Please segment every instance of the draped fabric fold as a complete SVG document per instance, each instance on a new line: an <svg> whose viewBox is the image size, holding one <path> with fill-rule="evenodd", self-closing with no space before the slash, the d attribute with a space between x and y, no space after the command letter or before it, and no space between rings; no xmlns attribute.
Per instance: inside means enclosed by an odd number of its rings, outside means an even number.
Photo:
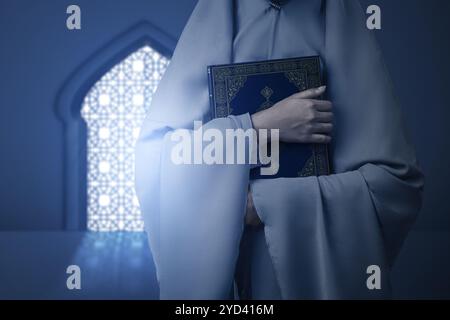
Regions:
<svg viewBox="0 0 450 320"><path fill-rule="evenodd" d="M402 121L401 110L373 34L366 29L364 12L357 0L315 0L289 1L279 10L274 10L266 0L200 0L182 35L172 60L154 96L151 108L142 128L136 151L136 187L157 269L161 298L197 298L214 299L229 298L243 227L243 220L247 188L250 183L256 208L264 225L264 245L270 258L280 297L286 299L317 298L373 298L389 296L389 270L420 207L423 178L417 166L414 151L407 139ZM329 100L334 103L335 125L332 147L333 176L248 181L249 165L174 165L170 159L172 143L170 136L179 129L193 129L193 120L204 120L204 127L222 130L252 127L249 115L244 115L209 121L209 103L206 67L213 64L320 54L323 60ZM366 269L372 265L380 266L382 274L382 290L368 290ZM256 267L265 268L256 255L253 262Z"/></svg>
<svg viewBox="0 0 450 320"><path fill-rule="evenodd" d="M249 166L239 166L175 165L171 160L171 151L174 144L169 136L179 129L193 129L195 120L208 120L209 110L209 99L206 66L214 64L231 62L233 30L233 2L227 0L199 1L182 35L170 64L154 96L149 114L144 122L136 149L136 188L157 270L161 299L189 298L194 299L227 298L232 287L234 270L241 234L248 182ZM252 125L247 115L211 121L204 126L204 130L211 128L221 130L242 128L247 129ZM200 21L210 21L213 17L214 23L203 25Z"/></svg>

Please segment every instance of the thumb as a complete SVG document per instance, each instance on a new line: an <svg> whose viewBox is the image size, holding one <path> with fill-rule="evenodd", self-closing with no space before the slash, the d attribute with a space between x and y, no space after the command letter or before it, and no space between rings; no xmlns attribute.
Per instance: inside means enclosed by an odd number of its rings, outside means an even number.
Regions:
<svg viewBox="0 0 450 320"><path fill-rule="evenodd" d="M326 91L326 86L321 86L321 87L309 89L295 94L291 96L292 98L303 99L311 99L319 97Z"/></svg>

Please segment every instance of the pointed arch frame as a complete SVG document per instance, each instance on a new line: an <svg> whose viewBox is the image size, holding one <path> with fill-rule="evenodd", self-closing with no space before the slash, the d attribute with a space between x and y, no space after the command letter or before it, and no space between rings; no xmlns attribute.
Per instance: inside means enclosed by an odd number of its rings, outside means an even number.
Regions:
<svg viewBox="0 0 450 320"><path fill-rule="evenodd" d="M161 54L170 59L176 46L176 40L165 32L147 21L142 21L117 36L104 46L100 48L72 73L60 90L56 100L56 115L62 121L64 129L63 186L64 230L86 230L87 226L87 129L85 121L81 117L81 110L83 99L95 83L114 66L143 46L148 45Z"/></svg>

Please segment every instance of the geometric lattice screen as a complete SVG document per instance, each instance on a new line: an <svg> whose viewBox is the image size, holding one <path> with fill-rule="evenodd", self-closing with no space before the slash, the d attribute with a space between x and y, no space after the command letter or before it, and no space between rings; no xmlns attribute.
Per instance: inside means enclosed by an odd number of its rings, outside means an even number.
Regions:
<svg viewBox="0 0 450 320"><path fill-rule="evenodd" d="M170 61L147 45L130 55L104 75L89 91L83 102L81 114L87 125L87 162L87 224L88 230L97 231L143 231L143 223L134 187L134 147L139 134L139 129L151 103L152 96Z"/></svg>

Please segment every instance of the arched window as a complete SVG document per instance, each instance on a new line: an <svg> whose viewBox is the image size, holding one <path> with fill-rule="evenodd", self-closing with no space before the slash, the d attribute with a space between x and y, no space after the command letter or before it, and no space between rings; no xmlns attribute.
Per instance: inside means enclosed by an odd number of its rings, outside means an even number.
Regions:
<svg viewBox="0 0 450 320"><path fill-rule="evenodd" d="M87 128L87 229L93 231L143 231L143 223L134 188L134 147L139 134L139 129L149 108L153 94L168 64L169 60L149 46L144 46L127 57L121 62L108 71L88 92L83 101L81 115L86 122Z"/></svg>

